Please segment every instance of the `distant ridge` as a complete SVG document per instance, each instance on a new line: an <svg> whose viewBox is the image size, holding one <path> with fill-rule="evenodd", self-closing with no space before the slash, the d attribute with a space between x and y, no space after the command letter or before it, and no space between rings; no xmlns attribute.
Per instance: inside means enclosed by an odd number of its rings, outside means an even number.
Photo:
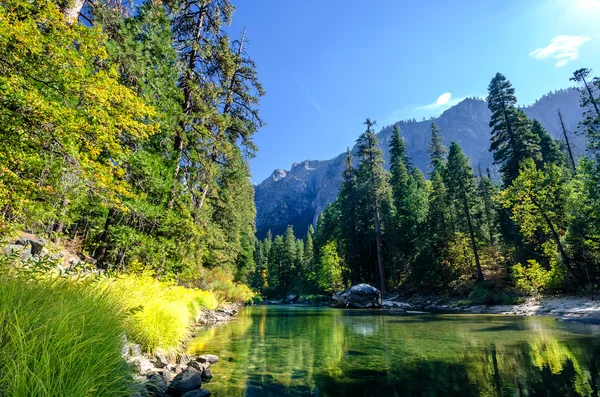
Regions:
<svg viewBox="0 0 600 397"><path fill-rule="evenodd" d="M293 226L297 236L304 236L309 224L315 222L318 215L326 206L336 198L339 191L343 169L344 153L330 160L307 160L293 164L290 170L277 169L267 178L255 187L255 200L257 212L256 223L258 237L262 238L270 228L274 235L283 233L289 223ZM470 158L473 165L483 168L492 167L492 156L489 150L490 130L489 126L490 114L484 99L473 97L464 100L444 112L438 117L423 121L410 120L398 122L414 164L426 173L429 160L427 152L431 123L435 121L439 126L446 145L455 140ZM531 118L539 120L552 136L559 137L557 109L561 109L567 129L573 134L581 118L581 110L579 104L579 93L574 89L563 89L546 94L529 106L520 108ZM378 135L379 143L384 153L387 168L389 161L388 147L393 125L382 128ZM581 153L585 145L584 137L574 136L574 146Z"/></svg>

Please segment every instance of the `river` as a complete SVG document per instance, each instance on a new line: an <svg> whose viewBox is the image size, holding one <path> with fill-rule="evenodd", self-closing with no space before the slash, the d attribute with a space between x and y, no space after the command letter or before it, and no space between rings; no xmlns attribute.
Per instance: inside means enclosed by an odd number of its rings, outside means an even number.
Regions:
<svg viewBox="0 0 600 397"><path fill-rule="evenodd" d="M258 396L332 396L597 396L600 370L600 327L561 322L549 317L521 317L490 315L444 314L396 315L387 310L347 310L288 305L245 307L233 322L204 330L190 344L190 352L218 354L221 360L212 369L214 378L203 386L217 397Z"/></svg>

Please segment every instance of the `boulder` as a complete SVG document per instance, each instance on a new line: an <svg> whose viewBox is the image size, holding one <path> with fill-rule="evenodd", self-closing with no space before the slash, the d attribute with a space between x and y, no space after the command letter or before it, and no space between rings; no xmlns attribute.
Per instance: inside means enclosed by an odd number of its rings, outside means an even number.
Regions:
<svg viewBox="0 0 600 397"><path fill-rule="evenodd" d="M206 355L202 355L197 358L197 361L201 363L205 363L207 362L211 364L214 364L218 362L219 361L219 357L215 355L211 354L204 354Z"/></svg>
<svg viewBox="0 0 600 397"><path fill-rule="evenodd" d="M179 354L177 358L177 363L180 365L188 365L192 360L190 356L186 354Z"/></svg>
<svg viewBox="0 0 600 397"><path fill-rule="evenodd" d="M292 295L288 295L284 300L283 298L283 303L288 304L294 303L298 301L300 297L296 294L290 294Z"/></svg>
<svg viewBox="0 0 600 397"><path fill-rule="evenodd" d="M152 373L155 368L148 358L141 356L133 357L129 361L133 366L136 373L140 375L147 375Z"/></svg>
<svg viewBox="0 0 600 397"><path fill-rule="evenodd" d="M182 397L207 397L211 396L211 392L205 389L199 389L197 390L191 391L184 394Z"/></svg>
<svg viewBox="0 0 600 397"><path fill-rule="evenodd" d="M155 373L148 376L145 386L147 390L149 395L155 397L164 397L168 387L167 380L163 375L158 373Z"/></svg>
<svg viewBox="0 0 600 397"><path fill-rule="evenodd" d="M197 361L193 360L188 363L188 366L192 367L200 371L200 372L204 371L204 369L209 367L211 363L207 362L201 363Z"/></svg>
<svg viewBox="0 0 600 397"><path fill-rule="evenodd" d="M367 284L358 284L337 293L331 298L330 305L331 307L340 308L381 308L382 303L381 294L379 290Z"/></svg>
<svg viewBox="0 0 600 397"><path fill-rule="evenodd" d="M153 364L158 368L162 368L166 367L169 363L166 351L164 349L158 348L160 349L157 349L154 355L154 357Z"/></svg>
<svg viewBox="0 0 600 397"><path fill-rule="evenodd" d="M202 372L202 374L201 375L203 380L208 380L212 379L213 376L211 371L210 368L206 367Z"/></svg>
<svg viewBox="0 0 600 397"><path fill-rule="evenodd" d="M189 392L200 388L202 380L201 372L196 369L192 367L188 367L176 376L175 377L170 384L167 390L167 395L174 397L179 397Z"/></svg>
<svg viewBox="0 0 600 397"><path fill-rule="evenodd" d="M4 255L18 254L21 261L26 261L32 257L32 255L31 251L29 247L17 244L11 244L7 246L6 246L4 250Z"/></svg>

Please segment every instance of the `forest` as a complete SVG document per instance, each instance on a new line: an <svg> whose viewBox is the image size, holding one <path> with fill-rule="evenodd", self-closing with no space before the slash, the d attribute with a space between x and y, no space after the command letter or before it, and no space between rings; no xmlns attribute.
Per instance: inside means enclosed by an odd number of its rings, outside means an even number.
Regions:
<svg viewBox="0 0 600 397"><path fill-rule="evenodd" d="M0 7L0 135L0 231L4 236L21 229L44 236L82 253L100 269L151 271L163 279L200 280L199 273L216 269L234 275L252 262L255 213L248 161L257 150L252 138L262 123L257 105L263 93L253 60L247 55L245 32L233 39L226 33L234 8L228 1L145 2L133 10L120 2L40 1L9 0Z"/></svg>
<svg viewBox="0 0 600 397"><path fill-rule="evenodd" d="M260 276L253 284L269 293L296 290L318 293L332 293L352 284L366 282L377 286L383 291L402 290L408 293L436 293L458 296L470 294L474 301L482 303L498 303L511 301L511 294L538 294L543 292L596 291L600 280L600 79L592 76L588 68L574 71L571 81L579 87L583 120L577 132L587 138L587 153L578 158L573 154L570 131L566 131L559 108L555 118L562 127L562 139L552 138L537 120L530 120L516 105L515 89L503 74L495 74L488 87L487 105L492 114L490 147L495 163L495 170L475 168L454 141L448 149L442 142L443 132L432 122L429 142L430 162L426 176L412 164L400 129L401 123L395 124L389 148L390 156L389 172L384 169L382 153L374 129L375 121L365 120L366 129L357 140L357 150L347 152L341 190L336 200L319 216L316 231L310 228L304 241L296 240L290 226L284 236L268 236L256 245L255 260Z"/></svg>

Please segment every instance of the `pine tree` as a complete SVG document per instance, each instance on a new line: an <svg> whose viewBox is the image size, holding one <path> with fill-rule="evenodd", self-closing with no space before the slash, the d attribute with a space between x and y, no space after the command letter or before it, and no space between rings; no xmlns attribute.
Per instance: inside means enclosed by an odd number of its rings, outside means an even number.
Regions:
<svg viewBox="0 0 600 397"><path fill-rule="evenodd" d="M431 124L431 135L429 143L429 149L428 151L430 159L430 167L434 170L446 162L447 148L443 144L443 139L438 126L435 122Z"/></svg>
<svg viewBox="0 0 600 397"><path fill-rule="evenodd" d="M591 69L582 68L574 72L573 77L569 79L580 84L581 106L584 110L584 119L581 124L584 128L587 135L588 147L593 150L600 150L600 97L598 93L600 89L600 78L594 77L591 82L589 77Z"/></svg>
<svg viewBox="0 0 600 397"><path fill-rule="evenodd" d="M309 274L314 272L315 259L314 242L313 243L314 229L312 225L309 225L307 233L305 238L304 247L303 267L306 274Z"/></svg>
<svg viewBox="0 0 600 397"><path fill-rule="evenodd" d="M345 167L340 192L337 199L340 211L340 219L339 223L340 235L340 241L339 248L343 249L345 262L350 268L350 279L354 285L361 279L360 274L359 262L357 256L359 251L357 248L362 244L359 240L357 223L360 223L358 211L358 193L356 183L356 171L352 164L352 154L349 147L347 150L345 160Z"/></svg>
<svg viewBox="0 0 600 397"><path fill-rule="evenodd" d="M531 132L536 135L539 139L541 157L541 161L537 163L541 165L550 164L554 164L560 166L565 166L565 158L564 154L556 140L553 139L547 132L540 122L534 119L531 128Z"/></svg>
<svg viewBox="0 0 600 397"><path fill-rule="evenodd" d="M517 100L514 94L514 89L506 77L498 72L490 83L488 89L489 94L487 98L488 107L492 113L490 124L492 134L490 150L493 154L495 163L500 165L504 183L507 187L518 175L520 164L526 158L539 159L539 137L531 132L529 123L524 113L515 107Z"/></svg>
<svg viewBox="0 0 600 397"><path fill-rule="evenodd" d="M378 147L377 138L373 130L375 122L368 119L364 123L367 127L366 131L357 139L358 149L358 154L361 161L357 173L357 184L365 201L366 207L366 213L370 214L374 230L375 244L377 255L377 266L379 277L379 281L382 293L387 292L385 270L383 260L382 215L389 216L389 198L390 192L388 179L389 179L388 173L383 169L383 155L381 149Z"/></svg>
<svg viewBox="0 0 600 397"><path fill-rule="evenodd" d="M471 242L472 250L475 262L476 273L475 274L477 281L482 282L484 278L481 266L477 244L476 237L475 225L473 221L473 213L477 204L477 189L473 172L468 159L456 143L452 142L449 153L446 174L446 184L450 199L459 214L459 218L466 226Z"/></svg>

